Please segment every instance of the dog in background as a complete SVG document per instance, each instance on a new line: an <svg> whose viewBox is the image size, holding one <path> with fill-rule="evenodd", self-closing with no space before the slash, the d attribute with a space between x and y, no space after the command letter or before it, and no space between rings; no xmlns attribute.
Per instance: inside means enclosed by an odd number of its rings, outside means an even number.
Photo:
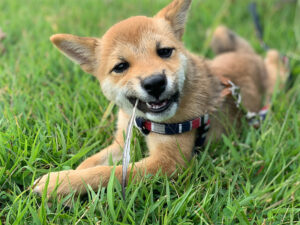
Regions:
<svg viewBox="0 0 300 225"><path fill-rule="evenodd" d="M138 100L137 111L137 116L156 123L172 124L191 120L202 115L210 115L210 128L207 136L211 139L218 139L226 130L226 125L222 123L220 117L225 117L230 124L236 124L238 129L242 115L236 106L232 96L224 94L224 79L231 81L240 87L243 107L252 112L258 112L262 106L264 96L270 97L272 93L277 77L284 78L285 71L277 51L273 50L268 52L265 61L256 53L248 42L224 26L217 27L212 40L212 48L217 56L212 60L203 58L191 53L185 49L181 40L184 33L187 16L192 0L173 0L170 4L157 13L153 18L142 16L131 17L114 25L100 38L80 37L68 34L57 34L52 36L51 40L58 49L69 58L81 66L83 70L95 76L100 82L103 93L109 100L115 102L119 107L117 127L114 140L112 144L98 153L86 159L74 170L55 172L45 175L36 181L34 191L41 194L46 186L47 179L49 179L47 190L48 197L56 189L58 195L63 196L73 191L78 195L86 193L86 185L90 185L96 191L100 185L106 186L108 182L114 167L108 165L110 157L115 162L122 159L122 151L124 144L123 134L126 130L136 100ZM133 176L137 179L146 174L155 174L160 170L169 176L173 174L178 165L184 168L192 157L196 134L196 128L189 131L172 135L167 135L151 132L146 136L146 140L149 152L149 156L129 166L128 173L132 172ZM122 173L122 166L118 165L115 169L115 177L121 181Z"/></svg>

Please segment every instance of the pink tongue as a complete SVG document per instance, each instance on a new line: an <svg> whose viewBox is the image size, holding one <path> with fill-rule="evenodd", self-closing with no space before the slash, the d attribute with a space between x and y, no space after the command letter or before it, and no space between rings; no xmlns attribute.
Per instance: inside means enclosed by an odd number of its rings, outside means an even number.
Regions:
<svg viewBox="0 0 300 225"><path fill-rule="evenodd" d="M151 107L152 106L160 107L166 104L166 101L161 101L163 102L155 103L151 103Z"/></svg>

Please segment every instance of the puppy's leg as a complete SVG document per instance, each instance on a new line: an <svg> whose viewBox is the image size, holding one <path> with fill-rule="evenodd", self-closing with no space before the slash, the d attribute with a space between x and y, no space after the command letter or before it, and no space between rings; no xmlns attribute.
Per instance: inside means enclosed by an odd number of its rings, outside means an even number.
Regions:
<svg viewBox="0 0 300 225"><path fill-rule="evenodd" d="M273 49L268 51L265 60L265 64L267 71L268 78L267 79L267 100L270 100L272 96L276 84L277 78L282 85L285 81L286 81L288 73L288 69L284 64L280 57L280 55L278 51Z"/></svg>
<svg viewBox="0 0 300 225"><path fill-rule="evenodd" d="M173 137L168 136L164 137L154 134L150 134L148 138L150 151L150 156L134 164L130 165L127 176L128 177L132 170L132 174L137 180L146 174L154 174L161 170L165 174L169 176L173 174L177 165L186 166L186 162L191 159L194 140L195 136L195 131ZM57 184L59 185L56 191L59 196L63 196L68 194L73 191L75 191L77 195L86 193L86 187L87 185L91 186L93 190L98 190L99 185L107 186L110 177L114 167L112 166L98 166L79 170L73 170L51 173L49 179L49 183L47 191L49 197L54 190ZM41 194L44 190L48 175L45 175L39 182L34 191ZM122 166L115 166L115 176L121 183L122 173Z"/></svg>
<svg viewBox="0 0 300 225"><path fill-rule="evenodd" d="M58 173L60 177L65 177L69 174L81 174L77 171L82 170L88 171L86 169L102 165L108 165L110 157L115 162L122 158L122 151L124 144L123 132L126 131L129 119L129 116L120 110L118 114L118 119L117 130L115 138L113 144L104 149L100 152L90 157L83 162L78 166L76 170L70 170L66 171L54 172L50 174L51 180L49 183L49 190L53 190L55 186ZM35 192L39 193L40 187L44 188L46 180L47 180L48 174L45 174L42 178L38 178L35 182ZM69 182L66 179L65 182Z"/></svg>
<svg viewBox="0 0 300 225"><path fill-rule="evenodd" d="M233 51L247 53L254 53L253 49L247 41L239 36L235 33L224 26L219 26L215 31L212 38L211 47L215 54L219 54L227 52L231 52Z"/></svg>
<svg viewBox="0 0 300 225"><path fill-rule="evenodd" d="M109 165L109 161L110 157L114 162L116 162L122 159L124 143L124 135L123 137L124 132L126 132L129 120L129 116L121 110L120 110L118 114L118 118L117 129L115 136L115 139L112 144L98 153L88 158L79 165L76 170L79 170L88 168L101 165Z"/></svg>
<svg viewBox="0 0 300 225"><path fill-rule="evenodd" d="M76 169L77 170L79 170L97 166L102 165L109 165L110 158L114 163L122 159L122 155L123 143L119 144L119 142L118 141L114 141L114 143L107 147L108 148L103 149L99 152L83 161Z"/></svg>

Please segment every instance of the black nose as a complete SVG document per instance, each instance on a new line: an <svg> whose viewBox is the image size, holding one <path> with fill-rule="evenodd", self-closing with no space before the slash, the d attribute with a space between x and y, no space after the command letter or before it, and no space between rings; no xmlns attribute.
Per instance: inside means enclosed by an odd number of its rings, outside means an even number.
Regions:
<svg viewBox="0 0 300 225"><path fill-rule="evenodd" d="M158 99L160 95L164 92L166 88L167 82L166 76L161 74L159 75L153 75L143 80L141 84L143 88L147 91L147 93L153 96Z"/></svg>

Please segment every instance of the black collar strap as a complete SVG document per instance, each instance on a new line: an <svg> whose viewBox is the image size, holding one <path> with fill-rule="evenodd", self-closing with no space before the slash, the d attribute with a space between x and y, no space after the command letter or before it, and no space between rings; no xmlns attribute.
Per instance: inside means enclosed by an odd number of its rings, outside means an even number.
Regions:
<svg viewBox="0 0 300 225"><path fill-rule="evenodd" d="M208 131L209 126L210 122L208 113L206 115L199 117L189 121L187 121L180 123L173 123L169 124L165 123L158 123L147 120L144 119L140 117L136 117L135 122L135 124L140 131L145 135L147 135L151 132L152 132L165 135L170 135L181 134L201 127L205 127L208 129L204 129Z"/></svg>

